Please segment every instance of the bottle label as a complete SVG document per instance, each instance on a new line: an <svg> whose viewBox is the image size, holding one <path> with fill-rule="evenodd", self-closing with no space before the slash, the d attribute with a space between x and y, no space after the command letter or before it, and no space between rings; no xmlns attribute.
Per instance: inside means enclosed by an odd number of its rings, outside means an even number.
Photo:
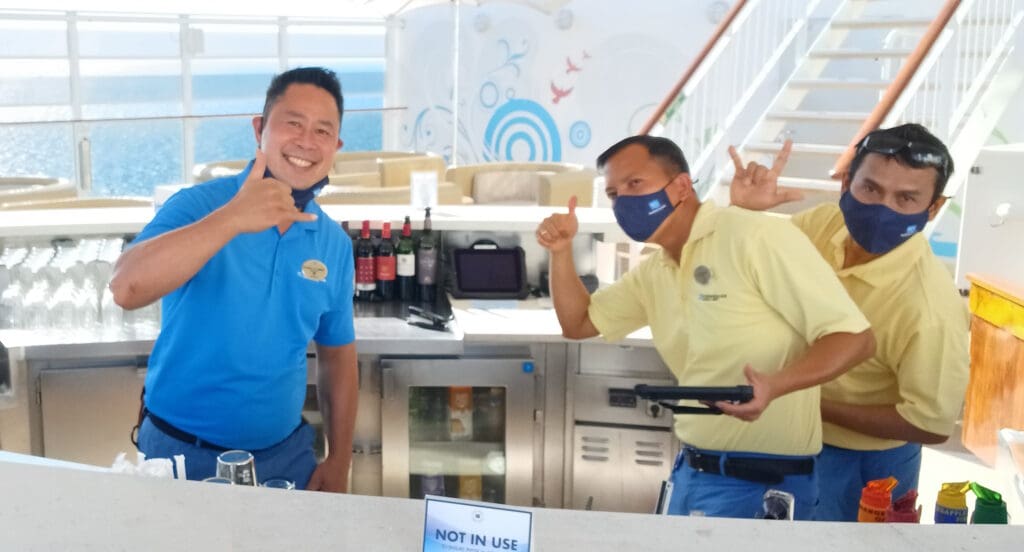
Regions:
<svg viewBox="0 0 1024 552"><path fill-rule="evenodd" d="M359 286L363 284L374 284L376 280L375 257L360 257L356 259L356 277L357 289L368 289Z"/></svg>
<svg viewBox="0 0 1024 552"><path fill-rule="evenodd" d="M886 511L885 509L867 505L862 501L859 506L858 518L858 522L875 522L880 523L885 521L885 515Z"/></svg>
<svg viewBox="0 0 1024 552"><path fill-rule="evenodd" d="M410 277L415 276L416 263L414 254L399 254L397 257L397 276Z"/></svg>
<svg viewBox="0 0 1024 552"><path fill-rule="evenodd" d="M396 258L393 256L376 257L376 279L382 281L388 281L395 280L396 276Z"/></svg>
<svg viewBox="0 0 1024 552"><path fill-rule="evenodd" d="M950 508L936 503L934 514L934 523L966 524L967 520L968 512L967 508Z"/></svg>
<svg viewBox="0 0 1024 552"><path fill-rule="evenodd" d="M436 251L422 252L417 259L418 269L418 283L424 285L431 285L435 283L436 265Z"/></svg>

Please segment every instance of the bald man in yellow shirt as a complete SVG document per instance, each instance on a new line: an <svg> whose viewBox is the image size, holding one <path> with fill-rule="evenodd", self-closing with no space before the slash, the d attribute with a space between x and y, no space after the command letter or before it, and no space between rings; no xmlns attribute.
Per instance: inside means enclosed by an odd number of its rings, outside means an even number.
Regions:
<svg viewBox="0 0 1024 552"><path fill-rule="evenodd" d="M869 481L893 476L900 482L893 492L894 499L917 487L922 444L943 443L954 430L968 380L968 313L947 269L935 258L921 232L946 200L941 196L954 166L946 145L920 125L909 124L869 133L860 143L843 184L840 203L823 205L794 215L791 221L808 236L870 322L878 342L875 355L842 376L823 385L821 406L825 445L818 461L821 495L815 519L833 521L856 521L861 488ZM731 190L732 204L761 210L800 197L795 191L777 187L777 178L785 162L771 169L753 162L745 166L732 148L736 174ZM790 145L785 145L781 156L784 161Z"/></svg>
<svg viewBox="0 0 1024 552"><path fill-rule="evenodd" d="M804 235L787 222L735 208L721 209L710 203L701 203L694 191L684 156L675 143L661 137L635 136L616 143L598 158L598 167L604 170L616 220L631 239L658 245L661 249L612 285L590 296L575 271L571 244L578 227L573 198L568 213L549 216L537 227L537 241L550 251L551 296L565 337L580 339L601 335L611 342L649 324L656 350L682 385L705 386L752 385L754 399L744 404L714 403L727 416L676 415L675 432L684 445L671 474L674 485L668 513L752 518L762 511L763 496L769 488L793 493L796 519L809 519L818 495L814 463L821 446L818 386L871 356L875 345L867 322Z"/></svg>

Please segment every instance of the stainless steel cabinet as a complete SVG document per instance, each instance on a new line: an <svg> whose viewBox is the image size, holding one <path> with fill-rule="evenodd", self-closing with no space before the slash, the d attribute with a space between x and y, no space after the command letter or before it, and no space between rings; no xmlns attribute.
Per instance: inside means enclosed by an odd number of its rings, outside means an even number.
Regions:
<svg viewBox="0 0 1024 552"><path fill-rule="evenodd" d="M382 441L383 491L386 496L419 497L429 494L520 505L531 505L534 470L534 395L535 377L532 358L401 359L382 359Z"/></svg>
<svg viewBox="0 0 1024 552"><path fill-rule="evenodd" d="M656 504L659 490L659 482L669 475L677 446L674 435L666 429L662 430L631 428L619 428L600 425L589 425L577 424L575 428L573 462L573 486L572 507L576 509L590 509L606 511L653 512Z"/></svg>
<svg viewBox="0 0 1024 552"><path fill-rule="evenodd" d="M146 370L133 366L109 366L93 368L51 369L40 371L39 378L43 441L43 454L48 457L109 467L119 452L127 452L133 461L135 448L130 439L130 433L137 420L139 401Z"/></svg>

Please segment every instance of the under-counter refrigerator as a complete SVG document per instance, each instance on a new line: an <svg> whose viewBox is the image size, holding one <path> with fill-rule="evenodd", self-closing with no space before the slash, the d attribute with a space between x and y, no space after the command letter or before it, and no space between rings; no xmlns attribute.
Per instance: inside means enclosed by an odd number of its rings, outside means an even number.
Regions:
<svg viewBox="0 0 1024 552"><path fill-rule="evenodd" d="M383 495L418 498L431 495L527 506L532 503L535 374L532 358L382 359L382 437Z"/></svg>

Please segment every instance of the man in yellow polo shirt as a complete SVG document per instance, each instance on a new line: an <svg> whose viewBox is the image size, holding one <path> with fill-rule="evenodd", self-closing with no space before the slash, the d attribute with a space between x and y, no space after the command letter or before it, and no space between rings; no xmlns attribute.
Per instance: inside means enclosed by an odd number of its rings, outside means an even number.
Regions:
<svg viewBox="0 0 1024 552"><path fill-rule="evenodd" d="M809 237L873 327L877 341L876 355L837 379L822 386L822 412L825 445L818 461L821 495L815 519L834 521L856 521L861 488L869 481L892 476L899 480L894 499L917 487L922 444L943 443L954 430L968 379L968 313L963 300L958 296L949 273L933 255L921 231L946 200L941 196L954 165L945 144L920 125L909 124L870 133L861 141L843 183L840 203L819 206L793 216L792 222ZM737 174L731 192L733 205L763 209L797 197L792 191L777 187L777 177L785 162L771 169L754 163L745 167L732 149Z"/></svg>
<svg viewBox="0 0 1024 552"><path fill-rule="evenodd" d="M544 220L537 229L537 241L550 251L551 290L556 312L565 337L580 339L599 335L613 341L649 324L657 351L681 384L700 386L752 385L754 400L743 404L714 403L728 416L677 415L675 433L685 444L671 475L674 484L669 513L686 514L697 511L709 516L754 517L760 512L765 490L778 489L793 493L796 499L795 517L808 520L818 496L814 460L822 444L818 386L872 355L875 346L869 326L807 239L788 223L734 208L720 209L710 203L701 204L694 191L683 154L672 141L660 137L635 136L616 143L598 158L597 165L605 171L608 192L619 226L634 240L659 245L661 249L612 285L590 296L575 272L571 244L578 228L573 197L567 214L556 214Z"/></svg>

